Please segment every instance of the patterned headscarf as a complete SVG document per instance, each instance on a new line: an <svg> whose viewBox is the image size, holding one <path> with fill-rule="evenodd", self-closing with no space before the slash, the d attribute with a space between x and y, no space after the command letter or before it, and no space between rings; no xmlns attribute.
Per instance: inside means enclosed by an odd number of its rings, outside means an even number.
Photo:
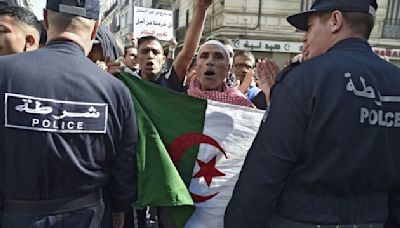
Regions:
<svg viewBox="0 0 400 228"><path fill-rule="evenodd" d="M199 98L204 99L209 99L215 101L236 105L250 107L255 107L251 101L243 94L238 90L235 88L228 88L224 81L222 90L224 90L222 92L218 91L204 91L200 89L200 84L197 79L195 79L189 84L189 88L187 91L188 95Z"/></svg>

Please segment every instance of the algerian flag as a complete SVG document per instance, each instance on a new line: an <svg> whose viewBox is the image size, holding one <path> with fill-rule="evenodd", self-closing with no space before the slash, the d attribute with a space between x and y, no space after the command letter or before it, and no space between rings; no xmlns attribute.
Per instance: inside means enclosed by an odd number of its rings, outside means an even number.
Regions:
<svg viewBox="0 0 400 228"><path fill-rule="evenodd" d="M223 227L223 220L225 209L230 199L246 155L258 130L264 111L190 97L185 94L181 94L146 81L123 74L121 78L130 89L133 95L139 134L138 159L139 197L135 205L140 207L147 206L159 206L166 210L177 227L200 228L214 228Z"/></svg>

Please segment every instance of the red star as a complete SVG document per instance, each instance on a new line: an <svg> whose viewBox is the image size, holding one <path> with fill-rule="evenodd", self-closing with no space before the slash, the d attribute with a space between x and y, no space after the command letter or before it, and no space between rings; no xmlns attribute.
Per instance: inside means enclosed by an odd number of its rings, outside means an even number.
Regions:
<svg viewBox="0 0 400 228"><path fill-rule="evenodd" d="M198 165L199 163L200 168L199 172L194 175L193 178L197 178L204 177L205 180L208 186L209 187L210 187L212 180L213 177L221 176L225 176L225 174L216 169L216 157L218 156L214 156L213 160L212 158L208 163L206 163L200 160L197 160Z"/></svg>

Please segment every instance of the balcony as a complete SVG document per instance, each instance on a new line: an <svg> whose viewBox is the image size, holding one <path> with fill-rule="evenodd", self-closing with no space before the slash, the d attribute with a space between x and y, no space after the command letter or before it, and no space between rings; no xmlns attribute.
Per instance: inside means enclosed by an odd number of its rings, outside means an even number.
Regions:
<svg viewBox="0 0 400 228"><path fill-rule="evenodd" d="M397 39L399 39L400 37L400 20L390 19L385 19L384 21L382 34L382 38Z"/></svg>

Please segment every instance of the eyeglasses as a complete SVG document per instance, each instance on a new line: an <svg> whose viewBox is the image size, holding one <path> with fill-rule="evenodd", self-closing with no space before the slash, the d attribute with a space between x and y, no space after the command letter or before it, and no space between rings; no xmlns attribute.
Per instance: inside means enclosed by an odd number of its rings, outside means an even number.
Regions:
<svg viewBox="0 0 400 228"><path fill-rule="evenodd" d="M252 69L252 66L247 64L239 63L233 64L234 67L239 68L245 68L249 70L250 69Z"/></svg>

